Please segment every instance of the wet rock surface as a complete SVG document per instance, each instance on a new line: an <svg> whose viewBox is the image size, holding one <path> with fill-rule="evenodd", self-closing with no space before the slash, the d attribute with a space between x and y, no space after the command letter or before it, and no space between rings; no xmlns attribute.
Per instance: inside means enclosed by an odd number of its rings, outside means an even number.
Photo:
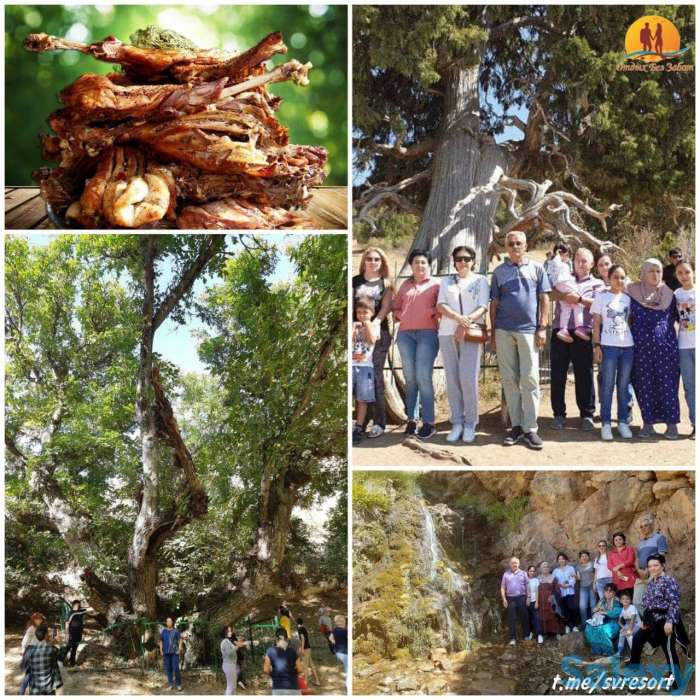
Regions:
<svg viewBox="0 0 700 700"><path fill-rule="evenodd" d="M573 653L566 649L570 644L566 637L574 637L573 633L558 640L549 637L543 646L527 641L519 642L514 648L501 641L478 645L470 652L443 655L451 670L446 671L437 666L430 668L419 660L382 660L370 666L359 656L354 662L356 667L353 689L354 694L444 695L483 695L562 694L552 688L557 674L564 681L577 676L566 673L562 665L564 658L569 656L569 669L576 669L576 675L596 677L604 670L611 675L620 671L619 662L612 657L608 658L595 657L582 647ZM663 653L658 649L652 657L647 657L645 661L660 665L664 663ZM628 691L610 691L594 691L594 694L628 694ZM695 687L692 681L685 693L692 693ZM683 659L681 668L685 669L686 663Z"/></svg>
<svg viewBox="0 0 700 700"><path fill-rule="evenodd" d="M510 556L519 556L522 566L546 560L554 562L558 551L564 551L574 558L579 549L594 550L597 539L611 540L612 531L623 530L634 547L639 540L639 524L644 514L655 513L656 527L669 538L668 571L680 581L684 619L692 640L694 628L694 473L687 471L648 471L634 472L432 472L418 477L414 489L375 485L386 500L376 511L354 514L354 693L359 694L549 694L564 657L579 656L582 666L596 662L581 632L546 640L545 645L520 641L515 648L503 643L506 617L499 596L500 579ZM653 663L665 662L658 649Z"/></svg>

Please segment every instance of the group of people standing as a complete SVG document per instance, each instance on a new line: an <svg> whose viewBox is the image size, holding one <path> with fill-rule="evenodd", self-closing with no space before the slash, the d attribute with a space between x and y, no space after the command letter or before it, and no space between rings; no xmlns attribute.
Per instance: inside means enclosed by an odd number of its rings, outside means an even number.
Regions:
<svg viewBox="0 0 700 700"><path fill-rule="evenodd" d="M383 250L372 246L362 253L359 274L353 277L354 313L352 360L356 415L352 442L381 436L386 428L384 369L392 338L388 322L390 314L399 329L396 337L405 383L406 433L425 441L435 434L434 362L441 351L452 426L447 442L474 442L479 418L479 374L483 349L487 342L496 354L511 427L502 443L507 446L521 443L535 450L543 447L538 431L539 400L539 353L546 344L550 318L550 300L556 302L551 326L551 377L552 429L564 429L567 420L566 385L569 368L573 365L576 399L582 431L595 431L596 397L594 363L600 366L598 377L602 440L612 440L612 397L617 392L617 432L622 439L631 439L631 407L636 400L644 422L637 434L642 439L656 435L654 424L666 424L665 438L677 439L680 419L679 384L681 375L695 439L695 302L693 265L681 256L673 259L673 276L678 285L674 291L663 281L668 272L657 259L650 258L643 263L639 282L630 281L624 268L605 253L597 258L586 247L576 249L571 269L572 250L559 243L544 266L528 257L526 234L513 230L506 235L507 258L493 272L490 280L474 271L476 252L468 246L458 246L451 252L455 273L440 278L431 276L431 256L428 250L412 250L408 258L412 273L396 291L390 282L388 261ZM368 430L370 409L374 420Z"/></svg>
<svg viewBox="0 0 700 700"><path fill-rule="evenodd" d="M302 618L296 618L297 626L296 633L299 640L298 649L291 645L292 633L291 626L292 614L284 603L280 608L278 617L279 625L275 632L275 645L266 650L262 670L272 678L272 695L299 695L307 685L309 670L313 674L315 685L321 685L311 657L311 649L308 630L304 627ZM343 666L347 688L348 644L346 618L342 615L336 615L331 622L329 608L322 608L319 612L319 631L325 636L331 650Z"/></svg>
<svg viewBox="0 0 700 700"><path fill-rule="evenodd" d="M31 695L56 695L55 691L64 685L59 663L64 663L69 666L75 666L78 647L81 641L84 627L84 617L88 610L83 608L80 600L73 600L65 624L66 644L59 647L52 643L58 635L58 629L50 629L44 614L36 611L31 615L21 643L21 666L23 673L19 694L24 695L28 688Z"/></svg>
<svg viewBox="0 0 700 700"><path fill-rule="evenodd" d="M65 625L66 643L59 647L51 642L57 637L57 630L50 629L43 614L38 612L32 614L21 643L23 676L19 694L24 695L27 689L34 695L55 695L57 689L63 686L60 663L75 666L77 648L82 640L84 617L89 610L81 607L81 602L77 600L72 603ZM263 661L263 671L272 679L272 694L301 694L301 689L307 687L310 674L316 687L321 685L312 657L310 635L301 616L294 619L287 603L283 602L277 612L277 627L275 631L275 646L268 648ZM185 640L182 630L177 628L175 617L168 615L158 635L158 649L163 659L163 668L166 678L166 687L170 690L182 691L181 663L185 652ZM237 686L244 689L243 664L245 650L249 643L228 624L221 629L220 648L223 672L226 679L225 695L235 695ZM331 619L329 607L319 609L318 627L333 653L342 665L347 685L348 649L346 618L340 614ZM293 618L297 628L293 630ZM295 636L297 641L290 644Z"/></svg>
<svg viewBox="0 0 700 700"><path fill-rule="evenodd" d="M639 665L643 646L648 643L655 648L661 645L668 664L679 669L678 645L688 653L688 638L681 616L680 586L675 578L666 572L667 538L654 529L654 517L648 514L640 521L640 540L636 547L628 546L624 532L613 533L611 548L606 540L599 540L594 558L588 550L579 551L577 564L571 564L566 553L558 552L556 566L552 569L547 561L521 569L519 558L512 557L501 581L501 598L507 614L510 645L516 645L517 625L521 626L523 638L543 644L546 635L557 636L582 631L594 654L623 656L627 648L631 665Z"/></svg>

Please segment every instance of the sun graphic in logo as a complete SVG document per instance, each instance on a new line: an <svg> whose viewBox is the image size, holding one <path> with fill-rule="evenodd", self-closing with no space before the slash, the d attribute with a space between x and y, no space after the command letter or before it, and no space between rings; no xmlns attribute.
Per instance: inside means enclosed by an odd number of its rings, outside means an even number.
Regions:
<svg viewBox="0 0 700 700"><path fill-rule="evenodd" d="M680 35L674 24L664 17L649 15L636 20L628 29L625 39L625 59L647 62L655 62L678 58L687 51L689 47L681 48L681 42Z"/></svg>

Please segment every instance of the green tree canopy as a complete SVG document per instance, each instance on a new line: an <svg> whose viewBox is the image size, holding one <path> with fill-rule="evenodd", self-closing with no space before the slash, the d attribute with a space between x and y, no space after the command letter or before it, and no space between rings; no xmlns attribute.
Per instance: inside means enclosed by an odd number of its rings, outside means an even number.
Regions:
<svg viewBox="0 0 700 700"><path fill-rule="evenodd" d="M452 207L475 185L484 185L468 174L470 168L480 171L494 167L494 157L510 177L553 181L553 188L570 191L599 210L618 202L624 211L607 222L613 239L622 222L654 226L661 233L690 220L684 207L694 207L694 81L692 72L627 72L616 70L624 58L624 38L628 27L643 14L659 14L674 22L688 51L683 60L694 62L694 6L597 6L591 5L467 6L358 6L353 13L353 73L355 161L376 188L361 201L363 205L388 185L394 190L376 202L423 215L422 235L429 226L440 232ZM444 166L441 149L456 151L466 168ZM502 143L506 127L516 127L525 133ZM500 156L486 157L495 136L501 144ZM435 209L438 202L446 212L441 220ZM486 208L484 215L493 221L495 215ZM457 144L455 131L465 135ZM445 191L454 179L454 192Z"/></svg>
<svg viewBox="0 0 700 700"><path fill-rule="evenodd" d="M257 578L256 596L271 592L292 566L310 581L327 574L344 580L345 571L322 566L345 525L334 512L346 513L345 390L346 239L342 236L310 236L284 250L262 238L209 236L61 236L42 246L16 236L6 238L6 471L8 604L28 605L49 591L63 591L63 575L79 570L87 596L106 621L149 601L130 586L150 480L156 485L152 540L158 608L239 615L236 586L252 574L246 571L268 521L261 521L259 503L267 492L267 517L274 523L275 561L261 561L259 568L275 566L274 577ZM209 506L182 519L180 494L187 489L175 445L166 437L159 408L154 457L142 446L150 425L142 420L157 396L155 384L144 393L142 382L149 324L157 330L164 308L175 323L184 324L193 316L204 322L201 355L208 372L185 374L154 352L152 363L160 369L164 393L172 399L180 432ZM316 507L330 496L340 500L329 515L325 543L311 542L309 532L294 519L298 508ZM294 272L288 280L273 281L284 254ZM205 291L195 297L194 286L182 283L195 277ZM146 312L149 287L153 292L152 312ZM157 535L165 517L169 536Z"/></svg>

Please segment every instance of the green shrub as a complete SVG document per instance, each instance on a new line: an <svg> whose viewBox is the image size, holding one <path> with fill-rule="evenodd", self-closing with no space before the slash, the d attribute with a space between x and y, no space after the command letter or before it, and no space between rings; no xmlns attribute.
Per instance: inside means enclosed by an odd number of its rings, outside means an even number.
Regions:
<svg viewBox="0 0 700 700"><path fill-rule="evenodd" d="M455 506L460 507L469 508L475 511L485 519L487 523L493 526L497 526L501 525L505 527L510 531L515 531L528 510L529 502L527 496L520 496L515 498L511 501L506 503L498 501L493 503L485 503L475 496L464 494L455 501Z"/></svg>
<svg viewBox="0 0 700 700"><path fill-rule="evenodd" d="M388 242L393 246L397 246L407 241L413 240L417 232L420 222L419 217L409 213L399 212L387 207L378 207L371 213L370 217L376 228L372 228L368 222L362 222L355 225L353 229L353 234L356 240L362 243L367 243L370 238L377 238Z"/></svg>
<svg viewBox="0 0 700 700"><path fill-rule="evenodd" d="M352 495L353 509L358 512L369 514L375 510L379 510L385 514L388 510L391 502L389 496L385 493L372 489L366 488L365 484L354 479Z"/></svg>

